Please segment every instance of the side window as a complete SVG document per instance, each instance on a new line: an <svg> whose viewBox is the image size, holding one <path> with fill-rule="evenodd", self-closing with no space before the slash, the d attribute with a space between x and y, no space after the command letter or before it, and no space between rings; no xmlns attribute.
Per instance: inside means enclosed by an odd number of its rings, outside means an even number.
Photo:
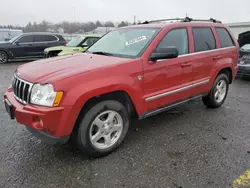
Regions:
<svg viewBox="0 0 250 188"><path fill-rule="evenodd" d="M203 27L205 28L192 28L194 40L194 44L195 52L199 52L211 50L216 49L216 44L214 36L212 31L211 28L207 28Z"/></svg>
<svg viewBox="0 0 250 188"><path fill-rule="evenodd" d="M58 40L57 39L55 36L51 35L35 35L35 42L50 42Z"/></svg>
<svg viewBox="0 0 250 188"><path fill-rule="evenodd" d="M225 28L215 28L216 31L219 37L220 43L222 48L228 47L235 46L234 42L233 42L232 38L228 32Z"/></svg>
<svg viewBox="0 0 250 188"><path fill-rule="evenodd" d="M57 41L59 39L53 35L47 35L46 37L47 41Z"/></svg>
<svg viewBox="0 0 250 188"><path fill-rule="evenodd" d="M97 37L93 38L90 38L86 39L86 41L81 45L84 46L90 46L96 42L99 38L95 38Z"/></svg>
<svg viewBox="0 0 250 188"><path fill-rule="evenodd" d="M179 29L174 29L169 31L163 38L160 42L156 49L156 50L163 47L174 46L178 49L179 53L179 55L187 54L189 53L189 49L188 44L189 44L188 39L187 29L183 28Z"/></svg>
<svg viewBox="0 0 250 188"><path fill-rule="evenodd" d="M19 43L26 43L33 42L33 35L28 35L24 36L19 39L18 40Z"/></svg>

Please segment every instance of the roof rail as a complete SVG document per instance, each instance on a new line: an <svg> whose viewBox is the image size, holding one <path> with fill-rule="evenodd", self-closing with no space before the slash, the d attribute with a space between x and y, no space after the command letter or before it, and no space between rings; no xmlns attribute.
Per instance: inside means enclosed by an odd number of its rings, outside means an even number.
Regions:
<svg viewBox="0 0 250 188"><path fill-rule="evenodd" d="M156 22L169 21L175 21L173 20L184 22L200 21L205 22L205 21L209 22L218 23L222 23L222 22L212 18L208 19L209 20L203 19L193 19L189 17L184 17L186 18L179 18L165 19L157 20L145 21L141 24L147 24Z"/></svg>

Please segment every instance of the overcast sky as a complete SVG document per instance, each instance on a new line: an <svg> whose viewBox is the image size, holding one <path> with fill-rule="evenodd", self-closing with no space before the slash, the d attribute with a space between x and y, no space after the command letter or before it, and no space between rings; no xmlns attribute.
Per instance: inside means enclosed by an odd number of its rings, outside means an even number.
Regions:
<svg viewBox="0 0 250 188"><path fill-rule="evenodd" d="M196 18L209 18L210 16L221 20L224 22L250 21L250 0L1 0L0 17L0 25L12 24L25 25L30 21L33 22L39 22L45 20L52 22L59 22L65 20L70 21L74 21L74 6L75 8L75 20L80 22L100 20L101 21L109 21L107 20L116 21L127 20L133 22L133 15L136 15L136 19L141 21L151 19L158 19L176 17L184 17L186 13L191 17Z"/></svg>

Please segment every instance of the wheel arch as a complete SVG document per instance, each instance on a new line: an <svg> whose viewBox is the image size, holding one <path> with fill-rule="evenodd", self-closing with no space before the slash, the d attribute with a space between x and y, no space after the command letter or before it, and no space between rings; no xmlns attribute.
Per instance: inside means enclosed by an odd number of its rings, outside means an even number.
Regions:
<svg viewBox="0 0 250 188"><path fill-rule="evenodd" d="M112 91L98 95L93 96L89 98L83 103L78 111L77 117L74 124L72 128L72 134L74 134L78 128L79 126L79 124L84 116L88 111L91 107L100 102L107 100L114 100L122 103L127 109L129 113L130 117L136 116L137 117L138 116L138 112L136 108L135 104L128 92L124 90L115 90L113 91Z"/></svg>
<svg viewBox="0 0 250 188"><path fill-rule="evenodd" d="M233 79L232 68L230 67L225 67L221 69L220 69L216 76L216 77L221 74L223 73L227 75L229 80L229 84L232 84Z"/></svg>
<svg viewBox="0 0 250 188"><path fill-rule="evenodd" d="M0 51L2 51L6 53L9 59L12 57L12 54L9 53L8 50L4 49L5 48L0 48Z"/></svg>
<svg viewBox="0 0 250 188"><path fill-rule="evenodd" d="M127 108L130 115L134 115L137 116L138 114L137 110L136 109L135 104L128 92L124 90L113 90L115 91L111 91L90 97L83 103L79 112L78 117L84 113L90 108L94 105L102 101L109 100L113 100L117 101L121 103Z"/></svg>

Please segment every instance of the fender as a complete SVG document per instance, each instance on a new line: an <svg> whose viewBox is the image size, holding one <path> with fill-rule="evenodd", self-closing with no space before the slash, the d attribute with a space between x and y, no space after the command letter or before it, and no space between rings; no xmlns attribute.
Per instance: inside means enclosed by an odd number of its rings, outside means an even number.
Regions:
<svg viewBox="0 0 250 188"><path fill-rule="evenodd" d="M8 52L8 50L4 48L0 48L0 51L2 51L6 52L9 58L12 58L13 57L12 52L11 54L9 50Z"/></svg>
<svg viewBox="0 0 250 188"><path fill-rule="evenodd" d="M129 76L121 75L123 76L113 76L102 79L93 80L89 82L81 84L77 84L76 87L72 87L72 89L66 93L65 99L61 105L64 106L71 106L71 111L69 116L65 125L66 127L60 129L65 133L70 134L81 111L83 107L89 99L108 93L116 91L123 91L127 93L135 107L135 109L138 114L142 114L145 110L145 104L142 99L143 93L143 89L141 88L140 81L136 78Z"/></svg>
<svg viewBox="0 0 250 188"><path fill-rule="evenodd" d="M211 88L218 74L221 70L226 68L230 68L232 73L233 73L234 69L234 61L233 59L228 57L229 58L223 58L217 61L213 68L211 72L210 87Z"/></svg>

